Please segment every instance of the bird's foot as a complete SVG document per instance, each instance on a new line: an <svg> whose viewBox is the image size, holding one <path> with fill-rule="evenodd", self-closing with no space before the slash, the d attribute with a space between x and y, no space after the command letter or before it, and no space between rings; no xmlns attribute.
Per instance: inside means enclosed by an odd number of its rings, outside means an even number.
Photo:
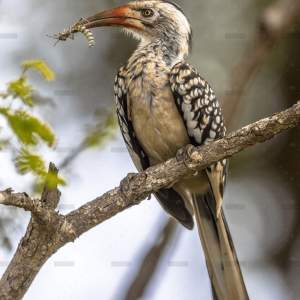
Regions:
<svg viewBox="0 0 300 300"><path fill-rule="evenodd" d="M183 156L183 162L185 166L189 169L189 167L186 163L186 157L190 158L192 160L194 159L191 157L191 153L192 151L195 147L192 145L190 144L188 145L184 148L178 150L176 154L176 160L179 161L179 157L182 156Z"/></svg>
<svg viewBox="0 0 300 300"><path fill-rule="evenodd" d="M120 185L120 190L123 196L127 199L128 199L126 195L128 191L128 186L133 179L134 179L137 174L133 173L129 173L125 178L121 180ZM151 193L147 198L147 200L150 200L151 198Z"/></svg>
<svg viewBox="0 0 300 300"><path fill-rule="evenodd" d="M128 190L128 185L133 178L134 178L136 174L134 173L129 173L125 178L121 180L120 185L120 189L122 193L123 194L127 192Z"/></svg>

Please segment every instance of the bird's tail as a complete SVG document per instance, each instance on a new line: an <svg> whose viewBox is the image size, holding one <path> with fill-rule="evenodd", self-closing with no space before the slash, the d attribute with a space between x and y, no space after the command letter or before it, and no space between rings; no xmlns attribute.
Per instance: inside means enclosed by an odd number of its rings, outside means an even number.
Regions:
<svg viewBox="0 0 300 300"><path fill-rule="evenodd" d="M194 194L193 200L195 209L195 216L200 237L205 256L208 272L211 280L213 299L216 300L249 300L249 298L244 282L237 256L225 217L222 208L218 219L216 221L207 203L206 195L202 195Z"/></svg>

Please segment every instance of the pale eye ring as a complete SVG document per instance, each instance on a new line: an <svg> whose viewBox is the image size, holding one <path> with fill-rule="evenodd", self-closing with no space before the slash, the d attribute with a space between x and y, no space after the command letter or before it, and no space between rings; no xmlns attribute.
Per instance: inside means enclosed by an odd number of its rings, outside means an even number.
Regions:
<svg viewBox="0 0 300 300"><path fill-rule="evenodd" d="M142 15L145 17L150 17L154 14L153 10L149 9L146 9L142 10Z"/></svg>

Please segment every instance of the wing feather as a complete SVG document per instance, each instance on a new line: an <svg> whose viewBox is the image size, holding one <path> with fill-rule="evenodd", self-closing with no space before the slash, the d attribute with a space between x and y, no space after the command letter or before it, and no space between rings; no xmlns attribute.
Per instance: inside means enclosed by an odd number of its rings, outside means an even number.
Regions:
<svg viewBox="0 0 300 300"><path fill-rule="evenodd" d="M124 68L122 67L116 76L114 90L116 105L116 109L118 120L119 126L127 148L132 159L135 165L139 172L140 172L146 169L150 166L148 157L143 150L135 136L132 123L128 115L128 109L129 111L127 100L127 93L125 83L125 76L124 72L125 72Z"/></svg>
<svg viewBox="0 0 300 300"><path fill-rule="evenodd" d="M187 62L180 62L173 67L170 76L170 83L176 105L183 119L192 144L198 146L203 144L225 136L226 130L224 120L216 97L212 89L205 79L192 67ZM223 160L206 169L207 174L214 194L214 199L209 206L217 219L219 215L227 176L228 160Z"/></svg>

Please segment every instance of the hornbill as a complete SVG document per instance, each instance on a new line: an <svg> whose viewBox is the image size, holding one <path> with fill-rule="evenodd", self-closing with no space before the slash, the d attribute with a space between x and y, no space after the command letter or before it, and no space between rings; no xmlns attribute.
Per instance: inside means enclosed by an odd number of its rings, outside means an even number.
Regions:
<svg viewBox="0 0 300 300"><path fill-rule="evenodd" d="M129 59L127 65L120 69L115 80L114 89L118 120L125 143L132 159L139 172L174 157L180 149L189 145L198 146L225 136L226 131L223 117L216 96L208 83L194 68L183 60L191 52L192 42L192 31L187 18L179 6L169 1L161 0L143 0L131 2L125 6L99 12L81 21L78 25L84 25L87 29L102 26L115 26L120 27L140 40L138 48ZM211 282L213 298L220 300L240 300L249 299L229 229L221 206L228 172L228 160L224 160L183 179L168 188L159 190L155 196L165 211L177 220L190 231L194 225L193 216L195 216ZM186 148L185 155L189 154L190 146Z"/></svg>

